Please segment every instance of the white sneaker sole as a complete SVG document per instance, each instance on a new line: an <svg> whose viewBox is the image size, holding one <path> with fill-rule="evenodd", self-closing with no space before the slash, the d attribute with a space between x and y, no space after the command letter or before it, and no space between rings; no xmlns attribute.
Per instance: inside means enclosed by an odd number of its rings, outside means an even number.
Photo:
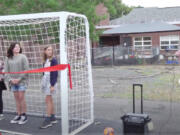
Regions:
<svg viewBox="0 0 180 135"><path fill-rule="evenodd" d="M52 126L52 124L49 124L49 125L42 127L39 128L41 129L45 129Z"/></svg>
<svg viewBox="0 0 180 135"><path fill-rule="evenodd" d="M57 119L56 121L51 121L52 124L54 124L58 123Z"/></svg>
<svg viewBox="0 0 180 135"><path fill-rule="evenodd" d="M20 125L21 125L25 124L28 120L26 120L22 122L20 121L17 123Z"/></svg>
<svg viewBox="0 0 180 135"><path fill-rule="evenodd" d="M15 124L19 122L20 121L10 121L11 124Z"/></svg>

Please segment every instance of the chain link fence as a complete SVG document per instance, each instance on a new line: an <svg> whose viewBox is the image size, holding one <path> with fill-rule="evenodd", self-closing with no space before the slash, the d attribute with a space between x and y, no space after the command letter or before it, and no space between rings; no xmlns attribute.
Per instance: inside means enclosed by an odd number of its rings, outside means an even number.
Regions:
<svg viewBox="0 0 180 135"><path fill-rule="evenodd" d="M151 49L139 48L127 47L123 47L120 45L116 45L118 46L100 47L96 48L92 48L91 52L92 56L92 65L96 66L107 65L133 65L152 64L169 64L173 63L177 64L178 63L177 59L173 57L173 53L171 53L164 51L165 52L164 54L160 54L160 50L159 47L152 47Z"/></svg>

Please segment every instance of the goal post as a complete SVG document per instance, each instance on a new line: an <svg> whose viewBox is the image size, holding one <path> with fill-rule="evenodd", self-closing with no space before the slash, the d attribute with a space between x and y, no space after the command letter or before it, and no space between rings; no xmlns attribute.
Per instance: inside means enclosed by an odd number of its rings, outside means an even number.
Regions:
<svg viewBox="0 0 180 135"><path fill-rule="evenodd" d="M91 66L90 53L89 26L87 18L83 15L67 12L53 12L51 13L44 13L28 14L18 15L0 16L0 60L4 60L6 55L7 50L9 46L12 42L20 42L23 47L23 52L28 58L30 66L30 69L34 69L42 67L42 60L43 48L50 45L53 47L55 55L58 60L60 64L70 64L73 89L70 90L67 70L59 71L58 87L59 89L55 95L53 96L55 105L56 114L61 120L61 130L63 135L73 134L77 133L92 123L94 119L94 108L93 104L94 100L94 95L93 91ZM44 116L46 111L45 110L45 105L44 101L45 95L42 94L40 89L41 85L41 74L29 74L29 85L26 94L27 109L27 113L33 115ZM15 112L15 104L11 101L14 100L12 92L6 91L3 96L4 100L4 104L5 111L11 112Z"/></svg>
<svg viewBox="0 0 180 135"><path fill-rule="evenodd" d="M61 77L62 79L63 76L64 80L61 79L61 91L62 89L61 94L62 95L64 95L61 98L61 106L62 110L61 112L62 116L65 116L63 117L62 118L62 134L68 134L69 130L69 124L68 115L67 115L69 111L68 110L68 89L67 78L68 80L67 75L67 70L66 70L62 72L61 73ZM60 57L60 61L65 64L68 62L67 59L67 54L65 42L65 37L66 37L65 33L67 26L66 24L67 20L67 15L64 14L63 16L60 16L64 18L60 24L60 33L64 33L65 34L60 34L60 51L61 49ZM61 19L60 20L61 22Z"/></svg>

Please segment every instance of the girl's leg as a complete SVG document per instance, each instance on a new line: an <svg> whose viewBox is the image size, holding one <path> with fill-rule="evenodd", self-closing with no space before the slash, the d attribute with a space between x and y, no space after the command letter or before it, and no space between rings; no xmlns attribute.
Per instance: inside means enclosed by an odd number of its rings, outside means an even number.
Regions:
<svg viewBox="0 0 180 135"><path fill-rule="evenodd" d="M19 96L19 101L20 105L21 113L22 114L26 113L27 109L26 111L26 106L25 95L25 91L20 91L18 92Z"/></svg>
<svg viewBox="0 0 180 135"><path fill-rule="evenodd" d="M24 124L28 121L26 113L26 108L25 95L25 91L20 91L18 92L19 96L19 101L21 112L21 118L18 123L19 124Z"/></svg>
<svg viewBox="0 0 180 135"><path fill-rule="evenodd" d="M21 109L19 99L19 95L17 91L12 92L14 93L14 96L16 104L17 115L9 122L11 123L18 123L20 121L21 117Z"/></svg>
<svg viewBox="0 0 180 135"><path fill-rule="evenodd" d="M51 109L52 111L51 98L52 98L51 95L47 95L45 100L46 104L47 117L46 117L44 121L40 127L40 128L44 128L42 129L47 128L51 126L52 126L51 119Z"/></svg>
<svg viewBox="0 0 180 135"><path fill-rule="evenodd" d="M3 103L2 94L2 90L0 90L0 114L3 114Z"/></svg>
<svg viewBox="0 0 180 135"><path fill-rule="evenodd" d="M57 121L54 115L54 108L53 99L51 95L47 95L45 100L46 102L46 106L47 116L45 120L42 124L40 128L47 128L51 126L53 126L51 125L57 123Z"/></svg>
<svg viewBox="0 0 180 135"><path fill-rule="evenodd" d="M50 95L46 96L47 112L48 116L49 117L52 124L58 123L57 122L57 121L55 117L54 106L53 101L53 97Z"/></svg>
<svg viewBox="0 0 180 135"><path fill-rule="evenodd" d="M15 91L14 90L14 94L16 105L16 109L19 116L21 115L21 108L19 100L19 92Z"/></svg>
<svg viewBox="0 0 180 135"><path fill-rule="evenodd" d="M54 114L54 107L53 98L52 95L50 99L51 107L51 115Z"/></svg>
<svg viewBox="0 0 180 135"><path fill-rule="evenodd" d="M47 109L47 113L48 117L50 117L52 113L53 112L55 111L53 111L54 107L52 103L52 96L51 95L47 95L46 98L46 104L47 108L45 109Z"/></svg>

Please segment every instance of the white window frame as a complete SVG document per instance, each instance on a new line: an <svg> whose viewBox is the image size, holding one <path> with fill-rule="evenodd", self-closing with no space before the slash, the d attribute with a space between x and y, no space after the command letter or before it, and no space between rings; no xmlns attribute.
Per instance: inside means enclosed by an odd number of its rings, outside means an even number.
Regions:
<svg viewBox="0 0 180 135"><path fill-rule="evenodd" d="M161 48L164 47L166 46L168 49L169 50L178 50L179 43L180 43L180 39L179 35L169 35L165 36L160 36L160 50L167 50L165 49ZM177 44L173 44L173 45L171 43L172 41L176 41L174 42L178 41L178 43ZM162 41L167 42L169 43L165 45L164 44L163 46ZM178 48L173 48L172 46L178 46L176 47Z"/></svg>
<svg viewBox="0 0 180 135"><path fill-rule="evenodd" d="M136 49L140 48L144 50L148 50L152 49L152 38L151 36L140 36L138 37L133 37L133 44L135 49ZM150 42L151 44L149 45L145 45L144 43L146 42ZM145 40L143 39L147 37L151 39L149 40ZM136 43L139 42L141 43L141 45L137 45L134 43ZM135 39L137 38L141 38L141 40L137 41ZM150 47L148 49L145 47Z"/></svg>

